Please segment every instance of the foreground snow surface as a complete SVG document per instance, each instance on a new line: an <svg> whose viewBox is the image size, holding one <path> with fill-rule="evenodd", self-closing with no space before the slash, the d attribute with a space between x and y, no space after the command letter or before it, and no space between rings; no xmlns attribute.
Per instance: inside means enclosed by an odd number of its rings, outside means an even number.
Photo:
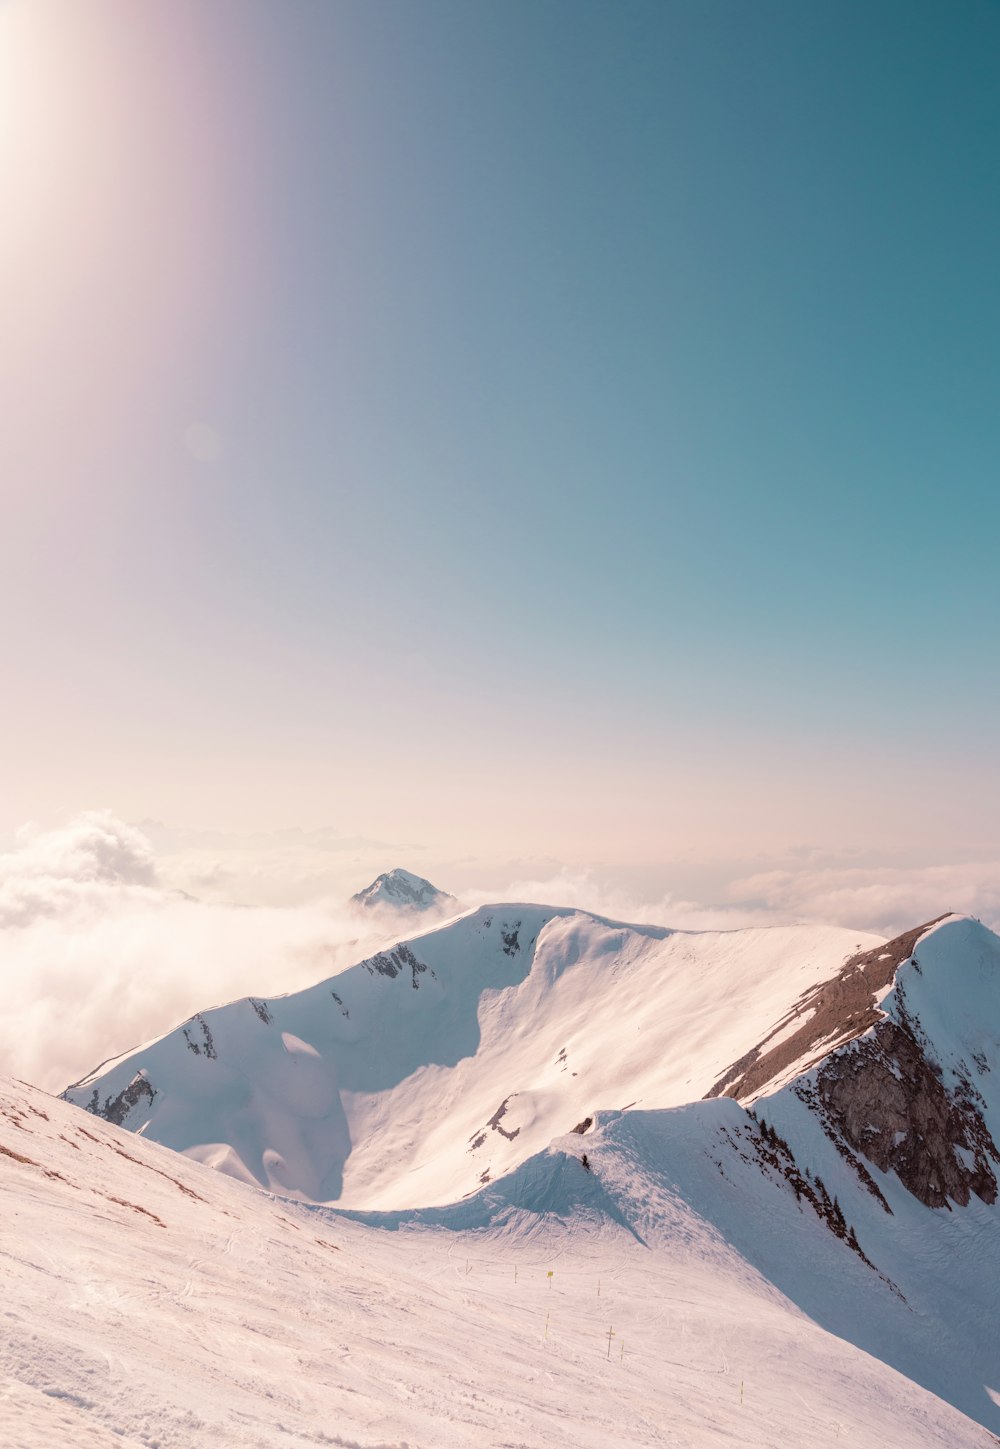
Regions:
<svg viewBox="0 0 1000 1449"><path fill-rule="evenodd" d="M446 1210L355 1217L270 1196L16 1083L0 1085L0 1282L0 1443L15 1449L324 1445L353 1449L549 1449L625 1446L882 1446L886 1449L977 1449L997 1441L983 1428L881 1362L818 1326L770 1284L664 1177L652 1195L641 1130L605 1149L596 1138L566 1137L472 1199ZM686 1114L636 1113L636 1123L677 1117L701 1154L698 1122L738 1120L737 1104L718 1101ZM820 1225L803 1213L799 1230L822 1256L842 1251L851 1274L863 1271ZM641 1234L623 1207L642 1202ZM591 1145L594 1171L584 1171L579 1156ZM633 1119L616 1113L604 1136Z"/></svg>

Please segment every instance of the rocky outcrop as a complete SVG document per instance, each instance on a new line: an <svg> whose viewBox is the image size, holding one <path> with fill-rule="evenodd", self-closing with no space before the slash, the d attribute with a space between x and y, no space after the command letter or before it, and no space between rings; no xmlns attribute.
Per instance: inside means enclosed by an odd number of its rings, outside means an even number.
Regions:
<svg viewBox="0 0 1000 1449"><path fill-rule="evenodd" d="M883 1172L895 1172L905 1187L925 1205L936 1208L968 1204L972 1193L989 1204L997 1199L997 1180L991 1162L1000 1162L1000 1155L983 1118L981 1097L970 1077L960 1074L950 1090L916 1019L908 1012L903 984L897 983L894 1007L897 1020L885 1019L863 1038L825 1060L816 1075L814 1090L803 1084L796 1092L817 1109L827 1133L861 1155Z"/></svg>
<svg viewBox="0 0 1000 1449"><path fill-rule="evenodd" d="M196 1013L189 1024L182 1028L184 1037L189 1050L196 1055L203 1055L209 1059L215 1059L217 1054L212 1033L202 1013ZM200 1042L191 1034L195 1023L200 1030L201 1038Z"/></svg>
<svg viewBox="0 0 1000 1449"><path fill-rule="evenodd" d="M911 957L919 937L946 917L941 916L901 935L885 944L850 957L835 977L808 990L765 1040L727 1068L705 1097L729 1096L744 1102L752 1100L799 1062L806 1072L836 1048L862 1035L883 1019L877 1004L877 995L891 985L901 964Z"/></svg>
<svg viewBox="0 0 1000 1449"><path fill-rule="evenodd" d="M999 1195L995 1168L1000 1155L984 1119L985 1102L973 1079L990 1070L984 1054L971 1053L971 1062L951 1060L947 1074L907 998L906 983L923 975L916 951L922 936L945 917L940 917L881 946L852 956L833 978L808 991L762 1043L728 1068L707 1096L731 1096L749 1104L797 1067L801 1074L790 1090L816 1114L825 1132L866 1189L890 1212L890 1204L869 1168L896 1175L905 1188L929 1208L966 1206L973 1195L992 1205ZM883 1011L878 1004L890 986L893 992ZM899 969L908 963L914 977Z"/></svg>
<svg viewBox="0 0 1000 1449"><path fill-rule="evenodd" d="M99 1101L98 1089L94 1088L91 1099L86 1103L86 1110L117 1126L121 1126L133 1108L145 1098L151 1105L157 1093L143 1072L139 1072L123 1090L115 1096L106 1098L103 1106ZM64 1093L64 1100L69 1100Z"/></svg>
<svg viewBox="0 0 1000 1449"><path fill-rule="evenodd" d="M413 989L418 989L418 976L428 970L427 965L419 960L406 944L401 944L388 952L382 952L362 963L369 974L379 974L393 979L405 969L410 969Z"/></svg>

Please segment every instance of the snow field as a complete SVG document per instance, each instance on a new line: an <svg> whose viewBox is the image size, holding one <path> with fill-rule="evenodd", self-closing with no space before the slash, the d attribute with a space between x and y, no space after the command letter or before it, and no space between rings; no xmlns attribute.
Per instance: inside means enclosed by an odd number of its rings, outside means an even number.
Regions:
<svg viewBox="0 0 1000 1449"><path fill-rule="evenodd" d="M669 1445L700 1449L737 1443L766 1449L880 1443L891 1449L981 1449L991 1438L955 1410L806 1318L691 1209L680 1230L646 1246L604 1210L607 1190L598 1177L612 1150L599 1147L592 1175L561 1147L480 1197L439 1212L435 1223L390 1214L378 1225L261 1193L13 1083L0 1091L0 1161L7 1207L0 1225L3 1285L0 1337L4 1449L49 1449L64 1444L180 1449L196 1446L340 1445L342 1449L556 1449ZM647 1172L638 1154L618 1153L619 1173L639 1184ZM539 1209L527 1203L541 1185Z"/></svg>

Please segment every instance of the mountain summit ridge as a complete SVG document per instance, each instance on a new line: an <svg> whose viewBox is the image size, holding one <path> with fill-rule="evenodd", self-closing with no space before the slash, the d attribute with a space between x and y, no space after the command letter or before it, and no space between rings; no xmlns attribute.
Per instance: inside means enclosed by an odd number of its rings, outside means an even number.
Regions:
<svg viewBox="0 0 1000 1449"><path fill-rule="evenodd" d="M88 1075L64 1093L75 1104L272 1191L364 1208L385 1209L451 1201L503 1173L596 1110L630 1104L667 1108L704 1095L749 1041L759 1040L795 997L830 975L858 946L879 943L839 928L801 926L693 933L615 922L575 909L508 903L478 908L445 923L407 935L314 987L283 997L244 1000L197 1014L174 1031Z"/></svg>
<svg viewBox="0 0 1000 1449"><path fill-rule="evenodd" d="M457 911L460 907L456 898L436 887L429 881L401 867L396 867L378 875L369 885L350 897L350 903L353 907L368 910L385 907L413 912L452 907Z"/></svg>

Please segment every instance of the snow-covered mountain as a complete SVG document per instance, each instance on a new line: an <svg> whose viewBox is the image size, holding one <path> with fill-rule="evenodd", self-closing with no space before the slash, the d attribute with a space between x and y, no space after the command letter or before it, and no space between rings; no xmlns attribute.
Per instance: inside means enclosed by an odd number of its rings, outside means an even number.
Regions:
<svg viewBox="0 0 1000 1449"><path fill-rule="evenodd" d="M889 942L808 927L688 935L528 905L485 908L402 942L299 995L221 1007L97 1073L68 1094L92 1116L11 1086L0 1145L38 1225L9 1254L19 1284L0 1337L34 1320L34 1348L16 1361L17 1392L35 1413L45 1373L129 1434L127 1415L166 1391L148 1368L146 1326L132 1342L128 1301L138 1297L157 1351L194 1385L205 1434L162 1443L272 1443L274 1386L293 1356L305 1369L293 1431L305 1442L331 1442L305 1422L333 1402L346 1411L332 1443L689 1445L979 1445L1000 1442L998 1142L1000 1135L1000 940L973 920L948 917ZM143 1393L93 1392L86 1324ZM214 1392L208 1343L229 1361L252 1364L232 1402ZM41 1267L69 1286L38 1335L36 1275ZM341 1204L337 1208L255 1194L255 1183ZM115 1123L182 1149L221 1175L122 1132ZM86 1282L100 1281L102 1328L87 1316ZM245 1245L232 1266L205 1244ZM132 1258L118 1217L144 1239ZM111 1239L113 1267L90 1268ZM122 1305L108 1328L107 1301Z"/></svg>
<svg viewBox="0 0 1000 1449"><path fill-rule="evenodd" d="M456 1200L508 1170L602 1108L673 1106L705 1095L728 1065L782 1017L788 1003L838 970L847 956L877 940L834 928L797 927L689 934L617 923L572 910L510 904L483 908L400 942L306 991L270 1000L250 999L201 1013L174 1032L103 1067L66 1093L80 1106L241 1178L281 1192L368 1208L410 1207Z"/></svg>
<svg viewBox="0 0 1000 1449"><path fill-rule="evenodd" d="M379 875L366 887L352 896L349 903L354 909L403 911L408 913L433 912L438 914L453 913L461 909L457 900L428 881L401 868L396 868Z"/></svg>

